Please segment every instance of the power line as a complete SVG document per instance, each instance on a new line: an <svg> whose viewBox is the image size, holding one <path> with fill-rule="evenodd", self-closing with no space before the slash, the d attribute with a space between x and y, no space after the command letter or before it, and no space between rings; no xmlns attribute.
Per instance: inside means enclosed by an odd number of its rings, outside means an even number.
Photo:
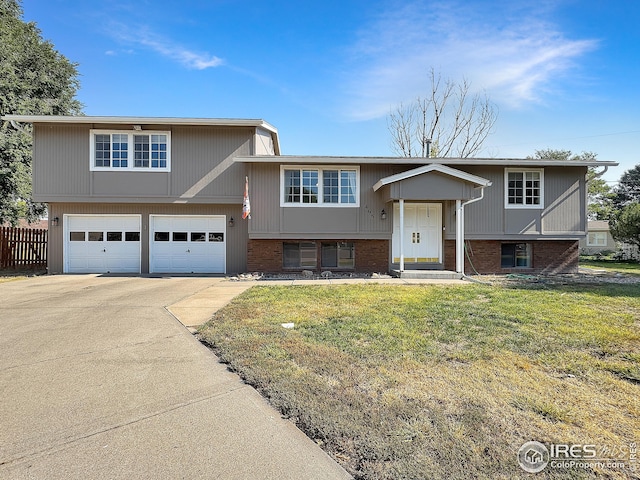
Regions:
<svg viewBox="0 0 640 480"><path fill-rule="evenodd" d="M584 136L572 137L559 138L545 141L525 142L521 143L505 144L501 145L493 145L485 148L495 148L515 146L530 145L538 145L544 143L577 140L595 138L611 136L624 135L638 133L640 133L640 130L634 130L632 131L616 132L612 133L608 133L593 135Z"/></svg>

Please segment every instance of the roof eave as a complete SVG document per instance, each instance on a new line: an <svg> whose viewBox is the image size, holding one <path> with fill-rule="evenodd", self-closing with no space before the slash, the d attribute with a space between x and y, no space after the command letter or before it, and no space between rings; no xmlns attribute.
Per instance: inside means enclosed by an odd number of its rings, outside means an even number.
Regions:
<svg viewBox="0 0 640 480"><path fill-rule="evenodd" d="M262 119L240 119L218 118L196 118L164 117L118 116L61 116L39 115L3 115L1 120L35 124L43 123L68 124L99 124L124 125L135 124L174 125L201 126L241 126L261 128L267 131L271 134L273 141L275 154L280 156L280 144L277 128Z"/></svg>
<svg viewBox="0 0 640 480"><path fill-rule="evenodd" d="M287 155L278 157L268 156L241 156L233 158L235 162L244 163L281 163L304 164L390 164L419 166L428 164L455 165L510 166L514 167L521 166L537 166L541 167L550 166L560 166L564 167L571 166L588 167L611 166L618 166L619 162L611 161L566 161L511 158L496 159L476 158L429 158L407 157L369 157L347 156L299 156Z"/></svg>
<svg viewBox="0 0 640 480"><path fill-rule="evenodd" d="M463 181L475 184L478 187L488 187L492 185L491 181L487 179L443 165L434 163L386 177L381 179L373 186L373 190L376 191L386 185L404 180L416 176L427 174L433 172L438 172Z"/></svg>

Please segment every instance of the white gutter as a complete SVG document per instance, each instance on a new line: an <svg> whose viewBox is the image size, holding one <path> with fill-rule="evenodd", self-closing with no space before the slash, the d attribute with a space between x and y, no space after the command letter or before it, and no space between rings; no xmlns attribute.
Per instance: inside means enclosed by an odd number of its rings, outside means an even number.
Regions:
<svg viewBox="0 0 640 480"><path fill-rule="evenodd" d="M481 186L481 194L479 197L471 199L463 203L459 200L456 200L456 272L462 274L460 275L465 276L464 269L464 207L472 203L482 200L484 196L484 190L485 186ZM490 184L486 186L492 186Z"/></svg>

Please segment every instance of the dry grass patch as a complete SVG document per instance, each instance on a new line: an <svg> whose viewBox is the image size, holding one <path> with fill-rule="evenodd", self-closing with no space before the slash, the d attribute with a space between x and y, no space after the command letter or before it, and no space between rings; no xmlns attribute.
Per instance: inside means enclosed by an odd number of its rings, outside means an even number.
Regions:
<svg viewBox="0 0 640 480"><path fill-rule="evenodd" d="M531 478L518 467L515 454L525 441L622 446L640 440L640 293L637 286L620 285L542 288L504 288L479 285L451 286L395 286L363 285L319 287L254 287L219 312L199 333L227 364L268 397L273 404L329 452L357 478ZM591 478L597 475L626 478L614 470L596 472L573 469L542 472L539 478ZM287 330L280 324L294 321L295 329Z"/></svg>

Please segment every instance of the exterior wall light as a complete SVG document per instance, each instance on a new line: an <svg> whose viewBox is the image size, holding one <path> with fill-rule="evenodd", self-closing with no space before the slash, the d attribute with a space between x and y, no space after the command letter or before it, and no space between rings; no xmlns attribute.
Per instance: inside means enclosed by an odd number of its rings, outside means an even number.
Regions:
<svg viewBox="0 0 640 480"><path fill-rule="evenodd" d="M51 219L51 225L55 227L57 227L59 224L59 217L53 217L55 218Z"/></svg>
<svg viewBox="0 0 640 480"><path fill-rule="evenodd" d="M234 227L235 223L233 215L232 218L231 216L228 222L228 226L230 227Z"/></svg>
<svg viewBox="0 0 640 480"><path fill-rule="evenodd" d="M381 212L380 217L383 221L384 220L388 217L387 216L385 209L382 209Z"/></svg>

